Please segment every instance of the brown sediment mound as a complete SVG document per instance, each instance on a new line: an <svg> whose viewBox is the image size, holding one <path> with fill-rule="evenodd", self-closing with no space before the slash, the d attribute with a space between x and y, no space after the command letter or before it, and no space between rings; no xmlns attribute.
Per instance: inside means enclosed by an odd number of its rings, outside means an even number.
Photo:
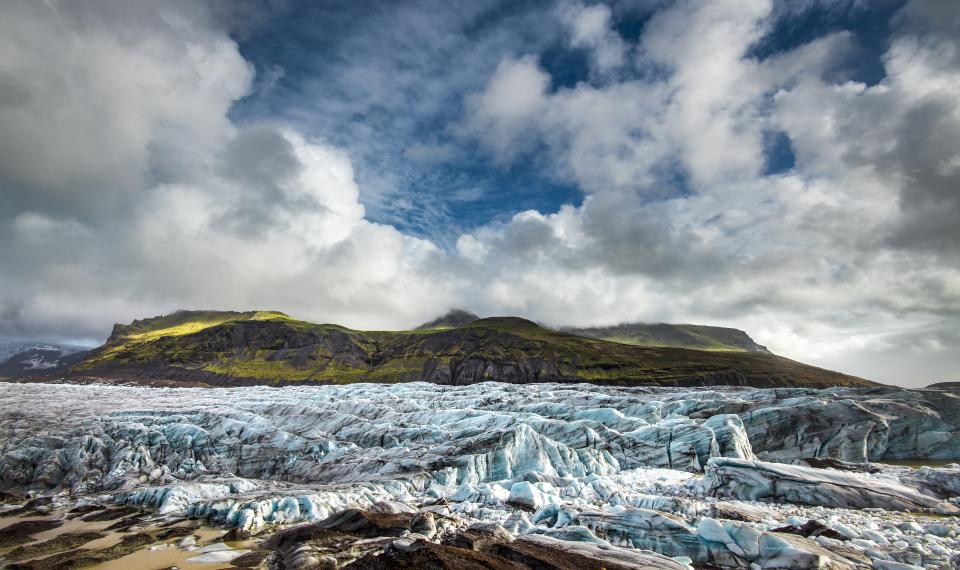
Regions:
<svg viewBox="0 0 960 570"><path fill-rule="evenodd" d="M153 535L145 532L126 536L117 544L101 550L78 549L60 553L49 557L9 565L10 570L70 570L82 568L120 558L156 541Z"/></svg>
<svg viewBox="0 0 960 570"><path fill-rule="evenodd" d="M60 527L64 524L62 520L27 520L14 523L0 530L0 547L7 547L27 543L32 541L31 535L37 534L45 531Z"/></svg>
<svg viewBox="0 0 960 570"><path fill-rule="evenodd" d="M105 534L98 532L81 532L64 534L41 542L20 546L3 556L11 561L17 561L39 557L71 550L90 542L105 537Z"/></svg>

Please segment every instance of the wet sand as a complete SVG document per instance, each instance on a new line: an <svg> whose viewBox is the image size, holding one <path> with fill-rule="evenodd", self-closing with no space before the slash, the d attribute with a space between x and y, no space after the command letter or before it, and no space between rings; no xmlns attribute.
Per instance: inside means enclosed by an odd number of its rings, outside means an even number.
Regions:
<svg viewBox="0 0 960 570"><path fill-rule="evenodd" d="M66 519L66 509L57 509L47 514L35 514L19 516L4 516L0 510L0 530L22 521L62 520L64 525L30 535L26 543L0 548L0 568L11 562L4 557L19 547L37 544L66 534L98 532L105 535L85 543L76 548L88 550L102 550L118 544L127 536L138 533L160 531L183 526L189 527L196 538L196 550L184 550L176 545L185 537L177 536L150 544L119 558L86 567L98 570L128 570L132 569L157 570L175 566L183 570L218 570L236 568L229 563L189 563L188 559L201 555L198 548L216 543L226 530L196 524L192 521L184 521L171 525L162 521L150 521L127 530L105 530L123 517L102 521L83 521L80 516ZM235 549L249 550L255 548L255 541L222 542ZM47 552L37 556L17 560L18 563L45 558L56 553Z"/></svg>
<svg viewBox="0 0 960 570"><path fill-rule="evenodd" d="M166 548L158 550L149 550L149 546L121 558L89 567L96 570L128 570L132 569L155 570L176 566L183 570L216 570L236 568L230 564L204 563L187 563L187 559L201 555L196 551L186 551L176 547L179 538L161 544L169 544ZM212 543L214 539L224 534L223 530L206 527L200 527L193 533L201 538L197 541L197 546L205 546ZM240 549L248 549L249 542L224 542L229 546Z"/></svg>

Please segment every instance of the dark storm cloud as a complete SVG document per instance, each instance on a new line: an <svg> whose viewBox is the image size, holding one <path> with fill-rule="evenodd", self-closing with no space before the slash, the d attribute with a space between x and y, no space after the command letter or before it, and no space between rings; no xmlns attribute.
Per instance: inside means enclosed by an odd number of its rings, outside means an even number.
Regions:
<svg viewBox="0 0 960 570"><path fill-rule="evenodd" d="M7 104L0 106L0 177L4 182L7 207L16 210L36 210L91 220L115 214L148 185L152 148L177 146L188 140L199 142L223 122L223 108L247 89L246 65L210 25L209 15L201 3L183 2L160 4L133 2L43 2L15 1L4 4L1 28L5 45L0 80L5 87Z"/></svg>

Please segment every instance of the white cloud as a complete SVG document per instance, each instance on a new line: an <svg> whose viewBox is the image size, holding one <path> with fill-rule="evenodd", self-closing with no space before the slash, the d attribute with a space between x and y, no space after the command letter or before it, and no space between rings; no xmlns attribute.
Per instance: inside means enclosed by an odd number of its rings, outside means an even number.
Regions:
<svg viewBox="0 0 960 570"><path fill-rule="evenodd" d="M79 334L108 330L109 323L184 308L275 308L306 318L361 327L409 326L458 304L485 314L515 313L552 324L591 325L637 320L698 322L742 327L778 353L892 381L945 380L960 340L950 332L960 318L960 263L957 258L956 150L960 145L960 73L950 36L903 24L884 59L888 77L878 85L829 82L824 73L852 40L840 33L759 62L745 54L769 29L772 6L759 2L675 3L650 19L638 45L629 45L612 29L612 11L601 5L566 4L560 12L572 45L592 50L591 80L556 90L536 54L504 56L479 90L464 99L465 116L449 130L459 143L474 141L504 167L534 159L558 180L575 183L586 195L581 206L565 205L552 214L530 209L459 236L452 252L367 218L350 155L287 124L235 124L227 115L232 104L254 87L252 73L231 38L194 3L137 4L13 3L4 6L0 26L0 178L11 191L0 204L0 265L8 269L0 286L5 332ZM763 135L768 129L786 132L798 163L790 172L765 177ZM464 150L445 141L402 146L408 158L428 164L456 159ZM347 78L381 103L396 94L374 90L377 74L364 67ZM659 73L630 76L625 58L632 52ZM881 367L895 353L924 372L905 378L908 365Z"/></svg>
<svg viewBox="0 0 960 570"><path fill-rule="evenodd" d="M512 271L499 271L494 304L507 294L530 315L546 321L582 324L664 319L743 326L776 352L894 381L898 378L866 363L875 355L898 353L932 378L944 373L942 358L934 371L915 359L949 341L923 342L924 336L958 317L956 233L935 224L931 232L939 239L932 250L903 252L892 242L916 220L918 206L928 200L941 210L922 210L927 224L957 213L956 198L936 191L944 181L929 179L929 173L954 176L941 166L954 158L960 131L953 129L960 92L952 48L939 40L899 36L885 56L888 78L876 86L828 83L825 72L847 47L850 37L839 33L761 62L745 57L748 50L769 28L770 2L696 4L680 2L654 16L641 40L644 57L668 67L663 80L625 80L579 86L546 94L530 117L513 117L515 124L527 123L552 153L552 165L595 198L566 214L568 226L580 227L579 238L561 243L550 216L523 215L499 230L474 232L492 259L517 261ZM763 132L780 129L788 134L798 162L795 172L764 177ZM661 175L678 161L690 178L690 194L677 196L675 184ZM482 142L510 148L501 138L513 133L490 130L470 118ZM907 140L919 132L940 137L933 146ZM938 133L911 118L936 116ZM909 337L916 353L897 349ZM487 111L479 106L470 111L482 117ZM919 375L902 381L923 382Z"/></svg>
<svg viewBox="0 0 960 570"><path fill-rule="evenodd" d="M9 243L0 254L4 267L14 267L0 288L3 305L15 307L18 321L5 324L16 329L70 327L66 334L108 330L111 321L186 307L274 307L307 317L372 326L419 319L426 304L445 303L448 296L422 268L438 250L433 244L366 221L350 159L343 152L284 128L270 125L236 126L225 116L232 102L251 89L251 69L224 31L209 27L191 4L170 4L154 10L138 4L77 6L70 3L24 3L8 5L3 23L0 75L15 78L30 90L29 96L0 109L0 142L17 152L3 154L0 163L5 182L33 188L22 199L36 210L4 212Z"/></svg>
<svg viewBox="0 0 960 570"><path fill-rule="evenodd" d="M142 190L143 184L165 166L183 170L193 158L178 154L181 146L213 144L231 128L224 114L231 104L248 90L253 72L224 33L206 27L203 11L185 2L152 8L142 3L39 2L17 1L5 4L0 26L3 48L0 54L0 86L13 97L0 97L0 168L5 184L22 189L24 203L88 217L105 203L118 203ZM162 157L177 164L157 164Z"/></svg>
<svg viewBox="0 0 960 570"><path fill-rule="evenodd" d="M89 235L89 229L74 219L56 219L46 215L28 211L19 214L12 220L12 227L16 236L27 239L67 240L82 237Z"/></svg>
<svg viewBox="0 0 960 570"><path fill-rule="evenodd" d="M430 144L416 143L406 148L404 152L404 156L409 159L420 162L429 164L446 162L457 158L457 149L451 145L439 144Z"/></svg>
<svg viewBox="0 0 960 570"><path fill-rule="evenodd" d="M486 143L500 160L508 161L520 151L530 129L545 102L545 93L549 85L549 77L539 66L537 59L531 55L517 59L507 58L500 62L484 91L471 97L467 105L472 111L467 129L481 134Z"/></svg>
<svg viewBox="0 0 960 570"><path fill-rule="evenodd" d="M561 17L566 23L570 30L570 44L574 47L590 49L594 68L596 72L602 75L620 68L626 60L627 45L612 27L612 11L606 4L596 4L588 6L578 3L563 6L561 10Z"/></svg>

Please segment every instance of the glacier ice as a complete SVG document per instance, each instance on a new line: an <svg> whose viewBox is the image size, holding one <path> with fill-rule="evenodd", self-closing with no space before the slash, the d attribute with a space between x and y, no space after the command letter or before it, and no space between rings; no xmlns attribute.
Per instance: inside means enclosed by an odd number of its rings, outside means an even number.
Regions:
<svg viewBox="0 0 960 570"><path fill-rule="evenodd" d="M493 524L534 544L561 541L573 552L621 556L615 548L637 549L718 567L860 567L878 562L948 568L960 551L960 531L955 517L925 520L923 512L953 515L960 504L960 466L914 469L871 465L872 474L806 467L804 460L838 460L837 466L864 465L869 461L930 458L948 460L960 457L960 398L951 393L889 388L815 390L811 389L719 387L707 390L562 384L445 386L414 384L201 389L92 385L5 384L0 397L0 486L72 494L146 507L164 515L193 517L251 534L325 520L353 509L410 515L414 534L432 542L475 524ZM796 535L808 520L816 520L839 537ZM397 557L423 546L417 537L396 545Z"/></svg>
<svg viewBox="0 0 960 570"><path fill-rule="evenodd" d="M832 470L727 458L714 458L708 463L705 482L709 494L752 500L766 499L778 502L786 502L833 507L876 508L900 511L931 511L942 514L960 514L960 508L942 499L953 497L953 492L943 498L921 492L900 482L868 474L852 473Z"/></svg>

